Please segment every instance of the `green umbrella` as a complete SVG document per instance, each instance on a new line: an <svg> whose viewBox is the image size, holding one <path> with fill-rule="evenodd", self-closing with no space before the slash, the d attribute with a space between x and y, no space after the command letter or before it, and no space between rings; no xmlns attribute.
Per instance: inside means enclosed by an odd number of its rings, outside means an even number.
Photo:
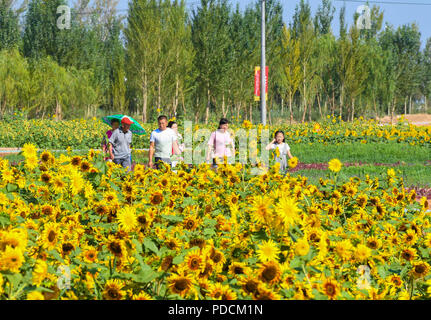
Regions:
<svg viewBox="0 0 431 320"><path fill-rule="evenodd" d="M133 134L142 135L146 133L145 129L135 120L131 117L129 116L127 116L133 123L130 128L130 129ZM126 115L122 115L120 114L118 115L112 115L103 117L103 122L109 125L111 125L111 121L114 119L118 119L121 123L122 118Z"/></svg>

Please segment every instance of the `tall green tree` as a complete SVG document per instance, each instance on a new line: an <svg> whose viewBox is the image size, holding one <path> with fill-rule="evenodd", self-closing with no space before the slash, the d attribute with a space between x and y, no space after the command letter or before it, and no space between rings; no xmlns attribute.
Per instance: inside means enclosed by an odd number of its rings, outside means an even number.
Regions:
<svg viewBox="0 0 431 320"><path fill-rule="evenodd" d="M194 63L198 71L196 88L206 103L205 112L205 123L208 123L211 103L216 104L216 97L224 94L226 90L226 80L228 76L228 64L226 61L229 56L229 50L231 40L229 36L230 12L230 8L226 0L201 0L200 7L192 12L192 41L194 46L195 54ZM201 110L197 109L198 115Z"/></svg>
<svg viewBox="0 0 431 320"><path fill-rule="evenodd" d="M158 7L156 1L152 0L132 0L129 4L127 27L125 31L127 69L127 87L129 100L134 108L141 105L142 121L145 123L148 119L148 104L152 93L153 95L152 87L155 77L155 60L157 56L158 47L156 46L158 34L160 27L160 20L157 20L155 13Z"/></svg>
<svg viewBox="0 0 431 320"><path fill-rule="evenodd" d="M285 96L289 103L290 124L293 120L293 107L292 109L293 98L297 91L301 83L302 79L302 74L300 66L300 46L298 40L292 37L291 30L284 27L283 32L282 47L281 70L282 68L281 86L285 91Z"/></svg>
<svg viewBox="0 0 431 320"><path fill-rule="evenodd" d="M422 80L422 91L424 96L424 100L425 112L429 111L428 110L428 106L431 93L431 36L429 39L428 37L423 53L423 61L422 65L423 65L422 71L423 69Z"/></svg>
<svg viewBox="0 0 431 320"><path fill-rule="evenodd" d="M30 78L27 61L22 57L17 48L0 51L0 117L2 117L7 110L11 110L22 107L25 108L28 96L28 91L30 87Z"/></svg>
<svg viewBox="0 0 431 320"><path fill-rule="evenodd" d="M316 13L314 22L315 24L315 28L319 33L320 34L327 34L331 32L331 24L333 20L335 11L335 7L333 7L331 0L322 0L322 2L319 6Z"/></svg>
<svg viewBox="0 0 431 320"><path fill-rule="evenodd" d="M11 6L12 2L9 0L0 0L0 50L7 48L11 48L16 46L19 44L20 38L18 15L12 10Z"/></svg>
<svg viewBox="0 0 431 320"><path fill-rule="evenodd" d="M61 61L64 52L68 50L67 33L71 30L65 29L60 29L57 24L59 16L57 13L57 8L62 5L67 5L66 0L31 0L29 4L26 16L23 40L24 47L23 48L25 57L36 58L36 59L48 56L53 57L57 62Z"/></svg>

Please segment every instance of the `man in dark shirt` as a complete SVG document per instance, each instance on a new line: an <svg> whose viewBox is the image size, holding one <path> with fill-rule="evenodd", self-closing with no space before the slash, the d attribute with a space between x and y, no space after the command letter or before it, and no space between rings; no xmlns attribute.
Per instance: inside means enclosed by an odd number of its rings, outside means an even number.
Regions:
<svg viewBox="0 0 431 320"><path fill-rule="evenodd" d="M132 142L132 132L130 131L130 127L133 122L126 116L122 118L121 127L113 131L112 135L109 139L110 146L109 147L110 156L114 163L120 164L129 171L131 170L131 154L130 145Z"/></svg>

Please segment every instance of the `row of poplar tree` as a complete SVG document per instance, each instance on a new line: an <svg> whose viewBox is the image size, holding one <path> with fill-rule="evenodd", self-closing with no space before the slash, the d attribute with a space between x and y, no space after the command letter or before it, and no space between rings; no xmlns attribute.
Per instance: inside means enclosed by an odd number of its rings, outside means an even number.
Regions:
<svg viewBox="0 0 431 320"><path fill-rule="evenodd" d="M30 0L19 7L11 0L0 0L0 116L20 109L30 117L44 117L55 114L57 119L94 116L102 112L115 112L138 114L143 122L153 121L159 113L205 122L222 116L238 119L258 120L260 103L254 101L254 68L260 64L260 0L243 10L225 0L200 0L193 8L183 0L130 0L127 12L116 11L118 1L112 0L77 0L71 10L70 28L58 28L58 7L68 3L64 0ZM291 23L287 26L282 20L282 5L276 0L268 0L266 4L266 51L269 70L267 106L270 120L276 116L298 121L314 120L332 114L351 120L358 116L376 116L426 110L431 91L431 37L422 47L420 32L415 24L407 24L394 28L389 24L383 25L383 12L376 6L371 7L371 29L356 28L357 15L347 20L344 7L337 13L330 0L322 0L314 17L308 3L301 0L296 7ZM340 29L336 37L331 27L334 18L339 20Z"/></svg>

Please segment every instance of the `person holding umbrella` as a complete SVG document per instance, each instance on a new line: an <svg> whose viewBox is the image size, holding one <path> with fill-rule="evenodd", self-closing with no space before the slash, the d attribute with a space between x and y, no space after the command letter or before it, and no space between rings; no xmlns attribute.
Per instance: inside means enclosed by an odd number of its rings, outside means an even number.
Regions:
<svg viewBox="0 0 431 320"><path fill-rule="evenodd" d="M130 128L133 122L128 116L124 116L121 121L121 126L113 131L111 136L108 141L109 141L109 151L110 157L115 164L120 164L129 171L131 170L131 151L130 146L132 142L132 133Z"/></svg>
<svg viewBox="0 0 431 320"><path fill-rule="evenodd" d="M131 134L141 135L147 134L144 128L134 119L132 117L120 114L115 114L117 115L113 115L105 116L102 118L104 123L112 126L112 123L116 120L118 120L118 123L122 123L125 130L125 126L122 122L123 119L128 119L124 121L126 122L130 122L127 132L131 131L126 135L130 135L130 142L131 144ZM112 154L111 151L111 146L108 147L109 157L110 159L115 158L115 149L112 149ZM130 156L130 164L133 169L132 163L130 145L129 143L128 147ZM115 131L113 127L113 129L110 137L109 135L108 138L111 138L114 131ZM122 155L120 155L116 157L118 158L119 160Z"/></svg>

